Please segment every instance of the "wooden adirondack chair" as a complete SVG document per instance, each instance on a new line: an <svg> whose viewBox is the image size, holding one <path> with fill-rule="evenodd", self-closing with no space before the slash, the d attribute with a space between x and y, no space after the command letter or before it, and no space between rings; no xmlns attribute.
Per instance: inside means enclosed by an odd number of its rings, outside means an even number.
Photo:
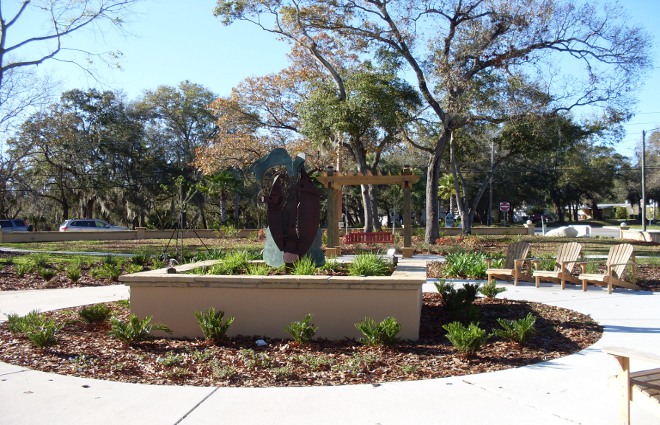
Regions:
<svg viewBox="0 0 660 425"><path fill-rule="evenodd" d="M573 268L577 264L581 264L583 274L586 270L585 263L578 263L577 261L581 256L582 245L575 242L560 244L555 263L554 270L549 271L539 270L534 270L533 275L537 289L540 285L540 281L548 281L561 284L561 290L565 289L566 280L577 284L581 283L577 276L572 275ZM531 260L537 269L539 260Z"/></svg>
<svg viewBox="0 0 660 425"><path fill-rule="evenodd" d="M619 383L620 387L619 406L620 404L619 419L619 424L630 424L630 401L640 402L660 416L660 368L654 368L632 372L630 365L632 357L646 362L660 364L660 355L651 353L638 351L621 347L604 347L603 350L617 359L620 369L616 379Z"/></svg>
<svg viewBox="0 0 660 425"><path fill-rule="evenodd" d="M533 280L531 274L523 271L523 265L531 260L526 258L530 247L529 243L523 241L508 245L504 268L497 269L490 267L492 259L486 259L488 268L486 272L489 284L494 279L513 280L514 285L517 285L520 279L532 282Z"/></svg>
<svg viewBox="0 0 660 425"><path fill-rule="evenodd" d="M590 282L600 286L607 285L608 293L612 292L614 286L618 286L636 290L642 289L634 283L637 273L637 266L635 262L634 247L628 243L611 246L606 263L607 271L603 274L588 274L584 273L579 275L578 278L582 283L583 292L587 290L587 284ZM624 273L628 264L632 264L632 281L628 281L623 278Z"/></svg>

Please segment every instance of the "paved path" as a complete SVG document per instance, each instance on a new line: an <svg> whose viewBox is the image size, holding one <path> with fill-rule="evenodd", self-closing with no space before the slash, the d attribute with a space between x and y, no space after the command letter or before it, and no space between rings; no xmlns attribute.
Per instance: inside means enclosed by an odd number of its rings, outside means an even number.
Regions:
<svg viewBox="0 0 660 425"><path fill-rule="evenodd" d="M349 386L298 388L228 388L164 386L129 384L56 375L0 363L0 424L7 424L287 424L526 424L589 424L600 425L617 423L616 391L608 386L608 377L616 372L616 364L613 358L601 352L602 346L617 345L660 353L660 294L617 290L609 296L604 289L590 288L587 293L571 288L563 291L554 286L535 287L522 284L517 287L506 284L507 290L502 295L514 299L526 299L574 309L591 315L605 327L604 336L597 344L574 355L530 366L491 373L421 381ZM0 292L0 313L16 312L22 314L34 309L46 310L128 297L124 286L106 287L14 292ZM633 405L633 423L639 425L660 424L660 417L652 417L648 411ZM648 366L641 363L632 363L633 370ZM424 290L434 290L430 282Z"/></svg>

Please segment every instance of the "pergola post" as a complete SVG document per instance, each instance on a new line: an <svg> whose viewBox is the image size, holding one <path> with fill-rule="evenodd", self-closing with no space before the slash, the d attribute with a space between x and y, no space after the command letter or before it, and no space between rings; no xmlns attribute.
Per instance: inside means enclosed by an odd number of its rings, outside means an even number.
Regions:
<svg viewBox="0 0 660 425"><path fill-rule="evenodd" d="M412 242L412 233L411 210L411 183L408 179L402 182L403 194L403 211L404 219L403 217L404 231L404 242L402 252L404 258L411 258L413 253ZM410 176L412 172L409 165L405 165L402 174L405 176Z"/></svg>
<svg viewBox="0 0 660 425"><path fill-rule="evenodd" d="M328 222L327 229L326 256L330 258L339 254L341 248L339 244L339 222L341 218L341 203L342 189L344 185L353 185L372 184L376 185L399 184L403 188L404 244L402 251L404 258L411 258L413 253L412 241L411 198L412 185L420 180L420 176L412 174L411 166L405 165L402 175L383 175L379 173L374 175L369 172L363 175L335 173L332 166L327 166L325 175L318 176L317 180L327 188L327 218Z"/></svg>

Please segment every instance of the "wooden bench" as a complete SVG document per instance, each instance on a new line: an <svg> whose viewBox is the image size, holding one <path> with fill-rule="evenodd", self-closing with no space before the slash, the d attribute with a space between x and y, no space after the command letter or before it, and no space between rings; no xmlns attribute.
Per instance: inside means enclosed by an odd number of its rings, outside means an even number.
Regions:
<svg viewBox="0 0 660 425"><path fill-rule="evenodd" d="M343 240L343 244L364 243L394 243L393 233L389 232L351 232L344 235Z"/></svg>
<svg viewBox="0 0 660 425"><path fill-rule="evenodd" d="M621 347L605 347L603 350L617 359L621 369L616 379L620 386L622 393L620 397L619 424L630 424L630 401L642 402L648 406L660 417L660 368L651 369L634 372L630 372L630 359L633 358L641 360L660 364L660 355L638 351Z"/></svg>

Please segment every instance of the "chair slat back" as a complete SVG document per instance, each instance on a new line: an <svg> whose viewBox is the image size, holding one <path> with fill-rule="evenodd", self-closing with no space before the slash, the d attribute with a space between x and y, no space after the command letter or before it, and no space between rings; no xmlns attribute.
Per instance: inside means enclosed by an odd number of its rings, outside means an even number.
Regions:
<svg viewBox="0 0 660 425"><path fill-rule="evenodd" d="M513 269L515 266L515 259L522 259L526 258L530 247L529 243L524 241L520 241L509 245L507 249L507 253L504 268Z"/></svg>
<svg viewBox="0 0 660 425"><path fill-rule="evenodd" d="M566 268L568 272L572 271L574 266L580 255L582 249L582 245L576 242L569 242L571 243L566 243L559 246L559 250L556 259L555 267L555 271L561 271L561 264L564 262L568 262Z"/></svg>
<svg viewBox="0 0 660 425"><path fill-rule="evenodd" d="M619 244L611 247L609 252L607 261L607 265L618 264L612 268L615 277L621 279L624 272L627 264L634 252L634 247L630 244Z"/></svg>

